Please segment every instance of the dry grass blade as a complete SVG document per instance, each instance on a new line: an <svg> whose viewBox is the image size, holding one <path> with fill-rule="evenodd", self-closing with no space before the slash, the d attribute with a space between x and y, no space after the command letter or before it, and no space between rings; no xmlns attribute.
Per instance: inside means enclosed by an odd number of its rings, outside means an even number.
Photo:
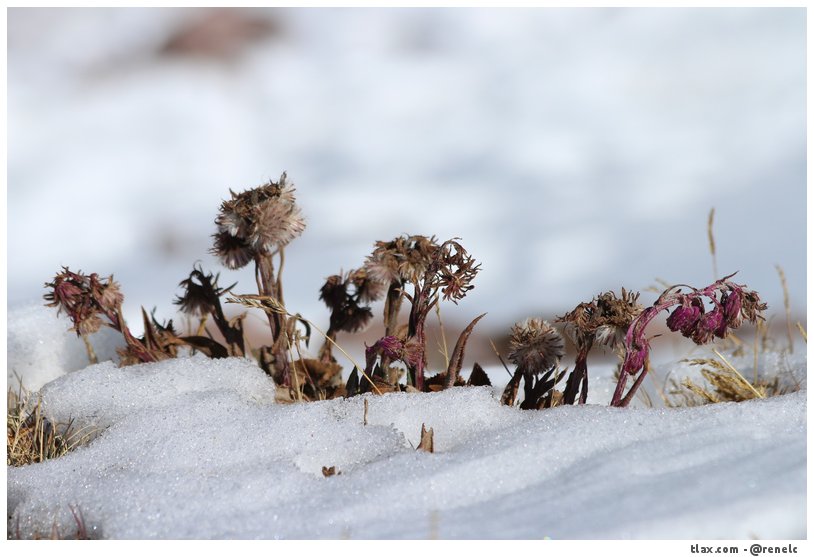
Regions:
<svg viewBox="0 0 814 557"><path fill-rule="evenodd" d="M805 343L806 342L807 344L807 334L806 330L799 321L798 321L796 325Z"/></svg>
<svg viewBox="0 0 814 557"><path fill-rule="evenodd" d="M714 280L718 280L718 274L716 253L716 249L713 230L715 209L712 207L709 213L707 226L707 230L709 247L712 259Z"/></svg>
<svg viewBox="0 0 814 557"><path fill-rule="evenodd" d="M759 398L765 398L765 394L761 393L753 387L729 361L720 353L716 350L713 349L713 351L735 375L739 378L742 383L746 386Z"/></svg>
<svg viewBox="0 0 814 557"><path fill-rule="evenodd" d="M440 344L439 348L444 358L445 363L445 367L449 368L450 360L444 326L441 314L441 305L437 304L435 308L439 326L440 338Z"/></svg>
<svg viewBox="0 0 814 557"><path fill-rule="evenodd" d="M502 365L510 377L513 377L514 374L510 371L504 360L497 349L492 339L489 339L490 344L495 354Z"/></svg>
<svg viewBox="0 0 814 557"><path fill-rule="evenodd" d="M88 428L75 430L70 423L62 427L49 421L43 414L41 402L38 398L35 404L31 399L31 394L21 388L18 393L10 389L7 392L7 466L21 466L60 457L77 447L87 442L93 435L94 431Z"/></svg>
<svg viewBox="0 0 814 557"><path fill-rule="evenodd" d="M677 398L665 399L665 404L670 407L687 406L696 406L704 404L724 402L740 402L757 398L761 399L793 392L800 389L799 383L792 386L781 384L780 377L776 376L769 380L756 381L751 383L724 357L719 352L714 351L719 359L705 358L686 360L688 364L703 366L701 373L704 380L700 385L689 378L685 378L680 383L674 380L669 381L674 389L669 393Z"/></svg>
<svg viewBox="0 0 814 557"><path fill-rule="evenodd" d="M775 265L777 271L780 279L784 297L784 303L786 318L786 326L789 345L789 353L793 353L793 341L791 319L790 299L786 277L783 268L779 265Z"/></svg>

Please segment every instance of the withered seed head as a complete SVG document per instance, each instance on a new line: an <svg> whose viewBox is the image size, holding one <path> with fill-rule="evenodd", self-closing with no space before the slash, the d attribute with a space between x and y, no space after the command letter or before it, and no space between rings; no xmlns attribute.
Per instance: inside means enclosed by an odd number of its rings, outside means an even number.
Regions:
<svg viewBox="0 0 814 557"><path fill-rule="evenodd" d="M510 346L511 351L508 357L522 371L537 374L541 374L555 367L564 354L564 342L562 336L546 321L534 318L530 318L522 322L515 324L511 330Z"/></svg>
<svg viewBox="0 0 814 557"><path fill-rule="evenodd" d="M431 260L432 256L439 247L434 236L429 238L419 235L406 236L405 235L388 242L377 241L374 250L371 255L367 257L364 268L371 279L386 285L396 282L410 282L414 284L422 278Z"/></svg>
<svg viewBox="0 0 814 557"><path fill-rule="evenodd" d="M572 311L558 318L557 321L566 324L566 330L580 349L595 342L614 348L622 341L625 333L636 316L642 312L642 306L637 303L639 294L626 291L623 287L620 298L612 291L600 294L591 301L581 303Z"/></svg>
<svg viewBox="0 0 814 557"><path fill-rule="evenodd" d="M284 172L278 182L271 182L238 194L231 192L231 199L222 203L216 221L218 232L214 235L215 241L213 253L218 256L227 267L235 269L243 266L251 260L256 254L272 252L286 245L301 234L305 227L305 222L295 201L293 186L287 182L287 177Z"/></svg>

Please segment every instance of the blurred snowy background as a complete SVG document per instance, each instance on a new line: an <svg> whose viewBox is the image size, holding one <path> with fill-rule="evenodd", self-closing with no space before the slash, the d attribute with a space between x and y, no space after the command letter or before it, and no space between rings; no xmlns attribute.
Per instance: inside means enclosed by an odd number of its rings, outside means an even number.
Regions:
<svg viewBox="0 0 814 557"><path fill-rule="evenodd" d="M801 9L409 9L258 9L221 11L186 9L9 9L8 22L8 293L10 306L41 299L44 284L62 266L116 276L125 293L127 319L139 330L139 306L157 307L158 318L174 317L173 297L196 261L221 274L221 285L239 281L238 293L252 291L253 272L222 270L208 251L217 208L230 189L241 191L288 172L309 225L304 234L289 246L284 274L287 306L324 325L329 315L316 296L325 276L359 266L375 241L405 233L457 237L483 266L474 291L455 309L445 308L444 320L459 324L486 310L483 331L506 331L513 321L534 314L549 318L606 289L643 289L660 279L703 286L713 280L706 230L708 211L714 206L719 270L758 290L770 304L770 313L782 314L783 294L774 264L785 268L793 308L804 323L806 292L805 10Z"/></svg>

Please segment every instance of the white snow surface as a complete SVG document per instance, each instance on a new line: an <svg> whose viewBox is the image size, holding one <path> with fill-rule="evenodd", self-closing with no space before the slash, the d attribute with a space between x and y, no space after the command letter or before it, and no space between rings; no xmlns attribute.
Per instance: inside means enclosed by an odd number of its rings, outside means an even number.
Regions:
<svg viewBox="0 0 814 557"><path fill-rule="evenodd" d="M46 383L66 373L82 369L88 365L89 357L85 345L75 333L69 331L73 325L65 314L57 316L57 310L37 304L16 306L9 309L7 316L8 322L14 324L7 329L7 386L16 392L20 386L20 379L24 377L22 387L31 391L37 391ZM125 346L120 334L106 327L88 337L99 361L109 360L115 357L117 347Z"/></svg>
<svg viewBox="0 0 814 557"><path fill-rule="evenodd" d="M96 431L94 440L59 459L8 470L8 531L23 537L50 536L55 525L66 536L77 528L71 509L81 514L90 536L115 539L242 538L419 538L804 538L806 534L806 391L761 401L681 409L611 408L595 405L529 412L502 406L489 388L457 388L434 394L393 394L297 404L277 404L274 384L248 359L211 360L197 356L124 368L105 362L62 376L40 389L45 412L56 422ZM415 451L422 423L434 429L435 454ZM323 478L322 467L335 466L341 474ZM368 402L368 424L363 424L365 397Z"/></svg>

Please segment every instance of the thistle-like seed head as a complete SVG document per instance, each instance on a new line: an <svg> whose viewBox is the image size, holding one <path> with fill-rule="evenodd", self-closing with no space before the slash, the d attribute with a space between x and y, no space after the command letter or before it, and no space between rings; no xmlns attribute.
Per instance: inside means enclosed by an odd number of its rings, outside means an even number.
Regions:
<svg viewBox="0 0 814 557"><path fill-rule="evenodd" d="M216 221L218 231L214 236L215 242L213 253L219 257L226 266L235 269L243 266L260 253L270 253L286 245L301 234L305 227L305 222L295 201L293 186L288 183L285 172L277 183L271 182L238 194L231 192L231 199L222 203Z"/></svg>
<svg viewBox="0 0 814 557"><path fill-rule="evenodd" d="M541 374L555 367L564 354L564 342L561 334L547 322L540 319L530 318L513 326L511 330L510 346L511 351L508 357L522 371L537 374Z"/></svg>

